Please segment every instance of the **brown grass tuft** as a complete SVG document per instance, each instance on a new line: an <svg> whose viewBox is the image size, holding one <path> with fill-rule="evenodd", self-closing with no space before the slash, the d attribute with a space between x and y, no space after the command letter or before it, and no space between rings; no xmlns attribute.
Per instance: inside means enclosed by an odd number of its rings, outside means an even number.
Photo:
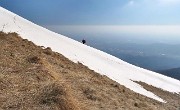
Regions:
<svg viewBox="0 0 180 110"><path fill-rule="evenodd" d="M39 57L35 56L31 56L27 58L27 61L30 63L37 63L35 64L40 63L41 59Z"/></svg>
<svg viewBox="0 0 180 110"><path fill-rule="evenodd" d="M40 105L53 107L55 106L59 108L59 110L73 110L74 106L73 108L71 104L70 105L70 100L68 100L68 96L66 91L66 87L63 87L65 86L58 84L57 82L55 83L48 83L48 85L46 85L40 88L40 91L38 96L36 98L38 99L36 99Z"/></svg>
<svg viewBox="0 0 180 110"><path fill-rule="evenodd" d="M47 55L52 55L53 53L50 47L46 47L48 48L45 48L43 52Z"/></svg>

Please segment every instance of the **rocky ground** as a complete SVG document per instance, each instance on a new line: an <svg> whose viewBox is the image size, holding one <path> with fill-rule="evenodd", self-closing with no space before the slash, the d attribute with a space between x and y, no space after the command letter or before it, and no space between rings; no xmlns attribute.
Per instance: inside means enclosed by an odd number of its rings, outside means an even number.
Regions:
<svg viewBox="0 0 180 110"><path fill-rule="evenodd" d="M146 97L136 93L117 83L105 76L103 76L91 70L79 63L74 63L69 60L60 54L52 51L50 48L43 49L43 47L37 46L30 41L21 38L15 33L11 33L7 34L0 32L0 109L5 110L180 110L180 95L167 92L153 87L142 82L136 82L138 83L148 90L151 91L162 98L168 102L166 103L161 103L152 99Z"/></svg>

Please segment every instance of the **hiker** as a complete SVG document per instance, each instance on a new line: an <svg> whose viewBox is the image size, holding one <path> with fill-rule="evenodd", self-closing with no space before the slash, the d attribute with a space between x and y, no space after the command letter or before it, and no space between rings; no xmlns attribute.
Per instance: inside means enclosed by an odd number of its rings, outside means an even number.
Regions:
<svg viewBox="0 0 180 110"><path fill-rule="evenodd" d="M84 40L83 38L82 43L85 44L86 42L85 38Z"/></svg>

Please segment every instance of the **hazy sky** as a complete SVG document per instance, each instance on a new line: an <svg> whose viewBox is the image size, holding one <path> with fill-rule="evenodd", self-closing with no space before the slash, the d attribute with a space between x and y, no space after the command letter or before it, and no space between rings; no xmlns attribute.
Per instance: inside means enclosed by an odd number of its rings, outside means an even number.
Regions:
<svg viewBox="0 0 180 110"><path fill-rule="evenodd" d="M90 37L97 38L95 37L102 38L107 38L107 37L115 39L119 39L126 37L128 40L137 39L135 42L140 39L145 40L147 41L143 43L147 43L149 42L151 43L155 41L157 43L167 43L174 44L172 43L179 44L180 44L180 25L124 25L120 26L108 25L98 25L92 26L82 25L78 26L76 25L70 26L66 26L52 25L50 26L46 26L47 28L59 33L62 34L66 35L73 38L77 37L81 37L81 38L85 37L86 38ZM152 40L150 41L147 40Z"/></svg>
<svg viewBox="0 0 180 110"><path fill-rule="evenodd" d="M180 25L180 0L0 0L0 6L1 6L11 11L16 13L21 16L38 24L43 25Z"/></svg>

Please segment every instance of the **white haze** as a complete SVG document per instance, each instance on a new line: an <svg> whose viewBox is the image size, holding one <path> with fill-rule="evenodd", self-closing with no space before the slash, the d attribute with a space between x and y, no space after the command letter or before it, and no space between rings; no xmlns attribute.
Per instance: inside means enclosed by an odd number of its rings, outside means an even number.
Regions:
<svg viewBox="0 0 180 110"><path fill-rule="evenodd" d="M173 43L180 44L180 25L123 25L119 26L109 25L69 25L65 26L53 25L44 26L51 30L55 31L59 33L71 34L71 33L75 34L84 35L84 36L89 35L100 35L97 37L107 37L109 36L100 36L103 35L112 35L110 36L109 37L119 37L124 36L132 38L138 38L136 39L142 38L140 39L164 40L168 42ZM161 42L160 40L159 42Z"/></svg>

